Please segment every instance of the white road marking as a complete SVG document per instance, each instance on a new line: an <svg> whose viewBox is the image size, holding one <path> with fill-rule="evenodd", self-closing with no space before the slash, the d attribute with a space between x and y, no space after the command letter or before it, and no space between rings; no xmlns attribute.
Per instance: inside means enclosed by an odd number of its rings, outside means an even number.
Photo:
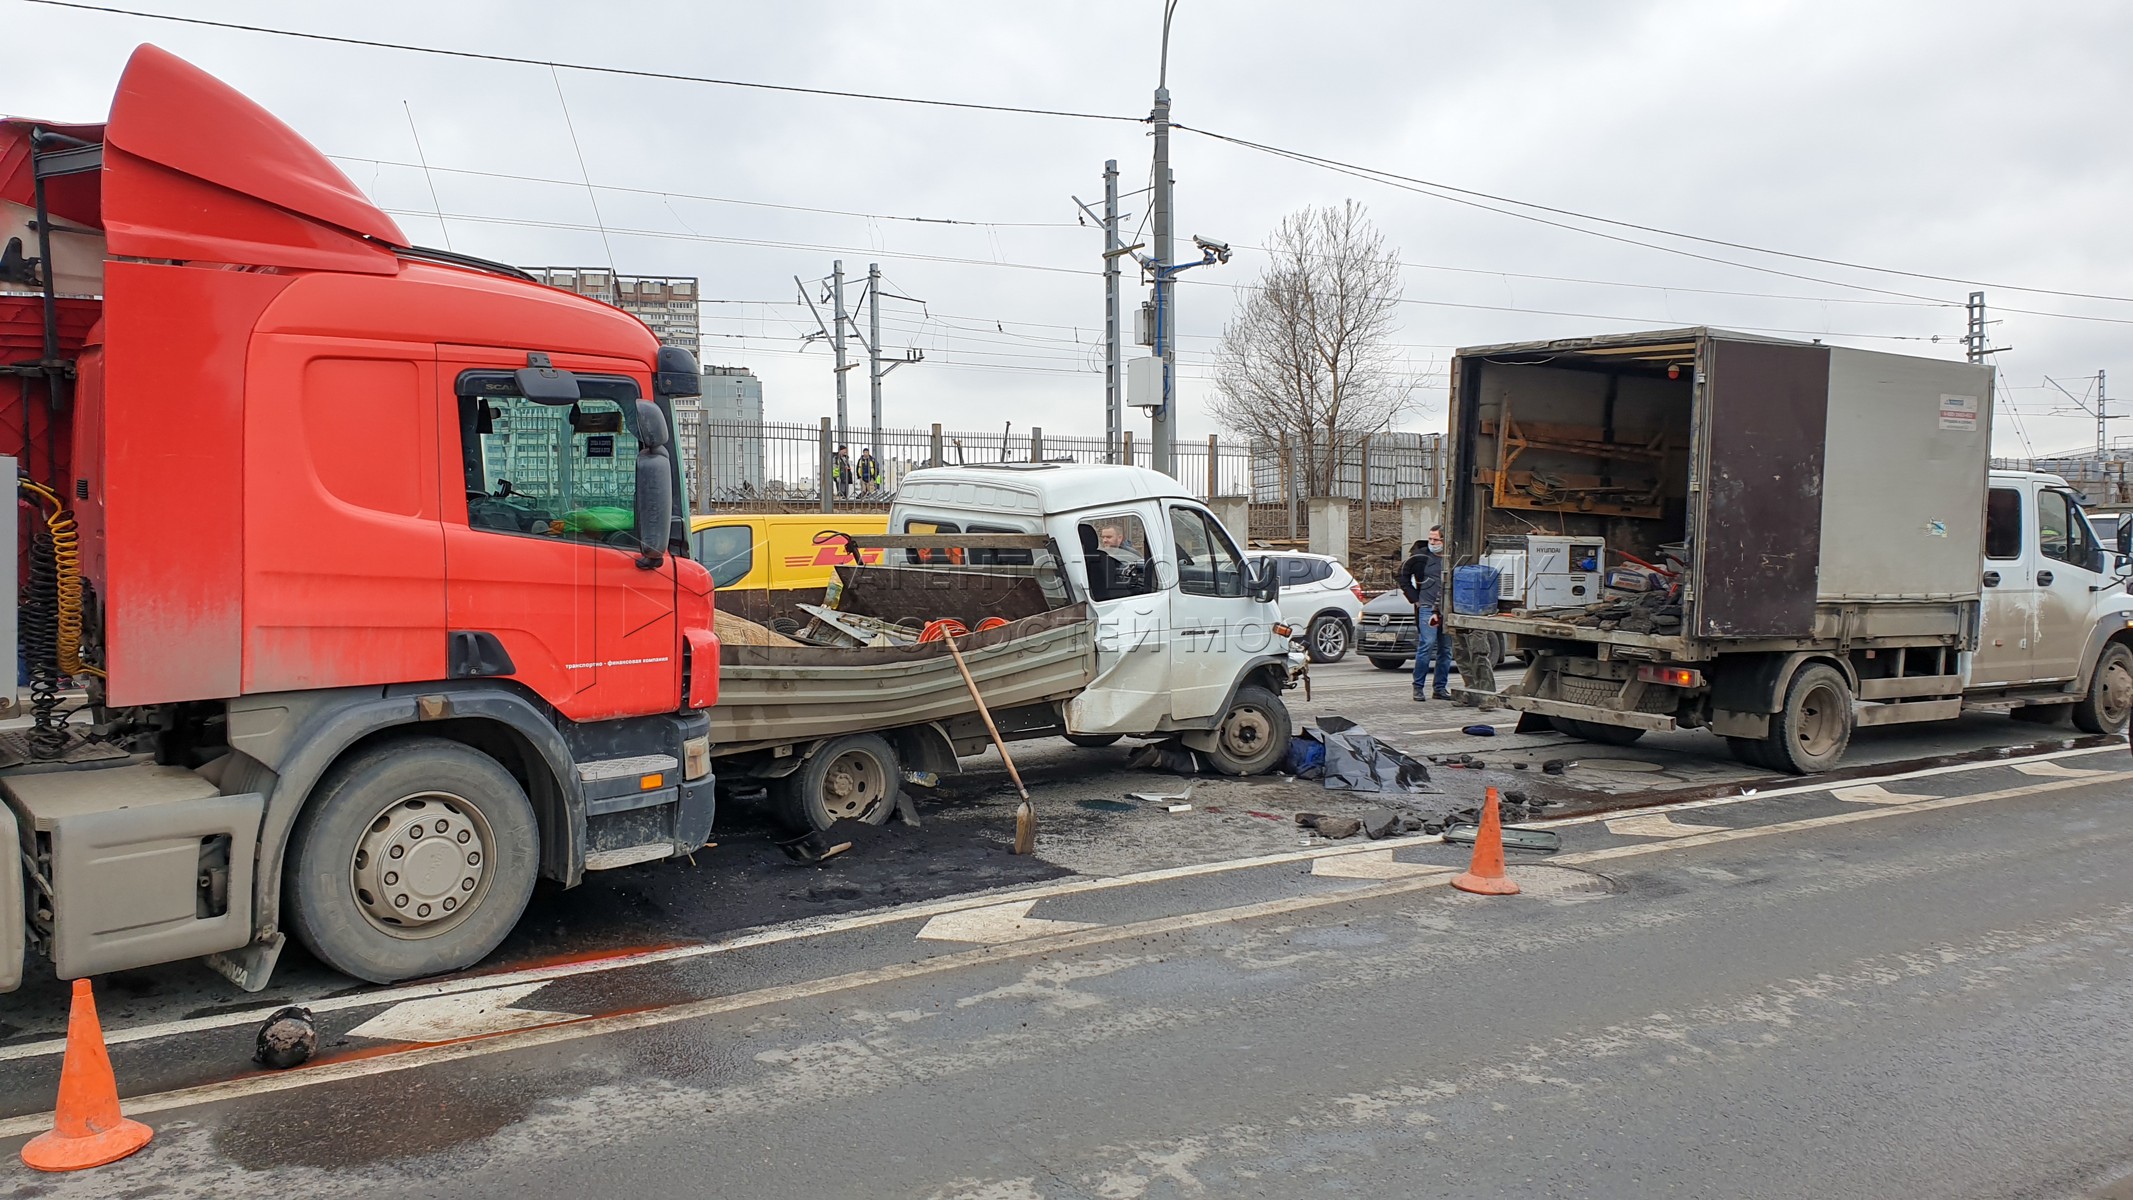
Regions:
<svg viewBox="0 0 2133 1200"><path fill-rule="evenodd" d="M2012 764L2014 770L2026 774L2039 777L2060 778L2085 778L2094 777L2103 773L2097 770L2071 768L2052 762L2024 762Z"/></svg>
<svg viewBox="0 0 2133 1200"><path fill-rule="evenodd" d="M1655 838L1678 838L1703 833L1716 832L1726 827L1678 823L1664 812L1611 819L1603 822L1609 832L1619 835Z"/></svg>
<svg viewBox="0 0 2133 1200"><path fill-rule="evenodd" d="M1934 798L1926 794L1893 792L1879 784L1863 784L1830 789L1834 799L1846 802L1868 804L1906 804L1917 800Z"/></svg>
<svg viewBox="0 0 2133 1200"><path fill-rule="evenodd" d="M403 1002L350 1030L351 1036L390 1041L434 1043L466 1039L575 1019L577 1015L513 1007L518 1001L547 985L540 982Z"/></svg>
<svg viewBox="0 0 2133 1200"><path fill-rule="evenodd" d="M915 935L920 939L977 943L992 945L1093 928L1091 923L1029 917L1028 913L1036 901L1024 900L932 917Z"/></svg>
<svg viewBox="0 0 2133 1200"><path fill-rule="evenodd" d="M1120 925L1094 927L1010 944L954 952L817 980L679 1004L665 1008L596 1017L389 1054L337 1061L126 1099L124 1108L134 1116L282 1092L321 1084L375 1076L580 1039L670 1025L732 1012L794 1003L836 993L1112 943L1410 894L1446 884L1450 873L1438 873L1329 893L1299 896ZM1923 801L1907 806L1884 806L1795 821L1561 855L1554 862L1577 865L1881 819L2133 779L2130 771ZM0 1138L20 1137L50 1128L51 1112L0 1120ZM1472 903L1498 903L1478 896Z"/></svg>
<svg viewBox="0 0 2133 1200"><path fill-rule="evenodd" d="M1320 877L1385 880L1406 878L1424 874L1453 872L1457 868L1430 864L1408 863L1395 860L1393 849L1381 849L1335 857L1320 858L1313 863L1311 873Z"/></svg>
<svg viewBox="0 0 2133 1200"><path fill-rule="evenodd" d="M286 1003L300 1003L318 1014L388 1004L424 997L457 994L525 982L543 982L695 958L920 919L1023 899L1033 900L1373 852L1377 846L1327 846L1219 862L1187 865L1116 876L1088 877L827 918L785 924L718 941L619 954L608 957L311 999L288 997L267 1006L195 1018L104 1030L108 1046L260 1023ZM2061 750L2023 758L2021 765L2004 760L1958 763L1884 777L1887 783L2126 751L2119 746ZM1646 807L1642 813L1677 813L1799 794L1831 791L1846 784L1811 783L1741 795L1682 801ZM63 1036L0 1047L0 1063L56 1054L65 1049ZM1612 817L1603 813L1523 823L1524 828L1563 828L1604 822ZM1438 838L1402 839L1402 846L1427 845Z"/></svg>

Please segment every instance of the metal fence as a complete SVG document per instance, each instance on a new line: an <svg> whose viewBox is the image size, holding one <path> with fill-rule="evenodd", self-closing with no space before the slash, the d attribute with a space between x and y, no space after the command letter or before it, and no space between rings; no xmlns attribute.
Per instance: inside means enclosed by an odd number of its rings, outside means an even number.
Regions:
<svg viewBox="0 0 2133 1200"><path fill-rule="evenodd" d="M1110 460L1102 437L1045 435L1041 429L981 433L930 428L884 428L869 471L862 460L867 434L856 430L844 445L846 469L836 467L838 443L828 424L720 421L699 412L680 414L677 444L689 469L692 499L697 512L723 508L815 508L822 502L822 479L830 479L833 504L849 507L886 507L905 475L924 466L1011 462L1104 462ZM1231 447L1213 438L1176 446L1177 478L1197 497L1244 495L1253 485L1253 454L1242 446ZM1150 447L1127 436L1120 458L1126 462L1151 466Z"/></svg>
<svg viewBox="0 0 2133 1200"><path fill-rule="evenodd" d="M904 476L924 466L1009 462L1104 462L1110 460L1102 437L1046 435L1041 429L984 433L926 428L884 428L870 472L862 461L868 434L855 430L845 445L846 472L835 467L838 445L829 423L718 421L699 411L681 414L677 443L690 472L692 498L697 512L725 508L819 508L823 478L830 478L833 504L851 507L886 507ZM1245 446L1211 438L1176 445L1177 479L1197 497L1249 496L1255 506L1283 505L1300 511L1306 497L1300 456L1282 445ZM1393 506L1401 499L1440 495L1442 476L1440 435L1385 433L1368 438L1339 459L1330 491L1334 496L1362 501L1366 488L1373 507ZM1120 457L1125 462L1151 466L1151 447L1127 434Z"/></svg>
<svg viewBox="0 0 2133 1200"><path fill-rule="evenodd" d="M2029 459L1995 458L1990 465L1997 469L2044 472L2061 476L2092 504L2114 505L2133 503L2133 474L2129 474L2129 464L2125 458L2062 457Z"/></svg>

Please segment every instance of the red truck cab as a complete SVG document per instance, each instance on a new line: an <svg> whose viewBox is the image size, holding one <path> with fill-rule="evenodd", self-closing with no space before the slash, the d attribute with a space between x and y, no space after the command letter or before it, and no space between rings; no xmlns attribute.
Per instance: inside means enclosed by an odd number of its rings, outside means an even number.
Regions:
<svg viewBox="0 0 2133 1200"><path fill-rule="evenodd" d="M0 868L0 991L15 985L32 946L66 978L199 955L250 989L262 986L288 933L334 967L376 982L462 968L489 954L516 920L538 875L575 885L585 871L678 855L702 845L714 812L707 720L718 671L709 573L690 559L670 400L700 392L698 364L619 309L539 284L514 268L417 247L302 137L234 91L164 51L143 45L127 64L106 125L0 121L0 373L0 453L12 455L23 483L17 559L31 729L0 738L0 838L23 846L24 876ZM68 681L85 688L87 722L62 715L54 693Z"/></svg>

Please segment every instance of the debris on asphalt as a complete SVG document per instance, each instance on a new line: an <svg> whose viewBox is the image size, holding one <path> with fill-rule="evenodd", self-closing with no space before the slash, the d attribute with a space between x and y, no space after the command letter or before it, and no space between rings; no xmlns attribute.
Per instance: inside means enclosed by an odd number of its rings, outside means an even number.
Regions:
<svg viewBox="0 0 2133 1200"><path fill-rule="evenodd" d="M1142 793L1128 793L1128 798L1138 802L1143 806L1167 813L1189 812L1192 808L1190 801L1192 789L1189 785L1183 792L1174 794Z"/></svg>
<svg viewBox="0 0 2133 1200"><path fill-rule="evenodd" d="M1467 736L1484 737L1494 737L1496 733L1495 726L1486 724L1477 724L1464 727L1461 732Z"/></svg>
<svg viewBox="0 0 2133 1200"><path fill-rule="evenodd" d="M1370 840L1381 840L1400 831L1401 815L1387 808L1373 807L1365 811L1360 819L1363 834Z"/></svg>
<svg viewBox="0 0 2133 1200"><path fill-rule="evenodd" d="M1286 819L1277 814L1253 810L1246 810L1249 816L1285 823Z"/></svg>
<svg viewBox="0 0 2133 1200"><path fill-rule="evenodd" d="M1516 761L1512 763L1512 769L1522 771L1529 769L1531 764L1525 761Z"/></svg>
<svg viewBox="0 0 2133 1200"><path fill-rule="evenodd" d="M1507 851L1518 851L1546 854L1556 853L1562 847L1560 834L1552 830L1537 830L1504 825L1501 830L1503 848ZM1471 845L1477 840L1480 826L1476 823L1461 823L1446 827L1441 835L1447 844Z"/></svg>
<svg viewBox="0 0 2133 1200"><path fill-rule="evenodd" d="M853 849L853 841L839 839L836 832L838 825L846 823L841 821L834 824L827 830L812 831L799 837L777 843L779 849L792 861L806 865L818 865Z"/></svg>
<svg viewBox="0 0 2133 1200"><path fill-rule="evenodd" d="M1571 762L1561 759L1552 759L1544 762L1541 768L1544 774L1560 776L1564 774Z"/></svg>
<svg viewBox="0 0 2133 1200"><path fill-rule="evenodd" d="M937 788L940 781L937 772L907 769L902 772L902 778L905 783L924 788Z"/></svg>
<svg viewBox="0 0 2133 1200"><path fill-rule="evenodd" d="M1311 813L1298 813L1295 819L1299 826L1316 830L1321 836L1330 840L1340 840L1353 836L1362 830L1362 823L1355 818Z"/></svg>
<svg viewBox="0 0 2133 1200"><path fill-rule="evenodd" d="M296 1006L287 1006L272 1013L257 1032L254 1061L272 1069L280 1070L295 1067L309 1060L319 1044L311 1010Z"/></svg>

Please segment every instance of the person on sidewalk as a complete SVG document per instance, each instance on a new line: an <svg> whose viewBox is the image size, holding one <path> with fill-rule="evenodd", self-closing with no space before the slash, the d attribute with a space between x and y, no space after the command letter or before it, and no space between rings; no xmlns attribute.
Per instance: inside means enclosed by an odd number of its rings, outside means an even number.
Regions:
<svg viewBox="0 0 2133 1200"><path fill-rule="evenodd" d="M1416 607L1417 641L1413 680L1413 698L1418 702L1430 699L1449 700L1450 647L1442 629L1440 612L1444 590L1443 541L1441 526L1431 526L1426 540L1414 544L1412 554L1401 566L1399 585L1406 598Z"/></svg>

